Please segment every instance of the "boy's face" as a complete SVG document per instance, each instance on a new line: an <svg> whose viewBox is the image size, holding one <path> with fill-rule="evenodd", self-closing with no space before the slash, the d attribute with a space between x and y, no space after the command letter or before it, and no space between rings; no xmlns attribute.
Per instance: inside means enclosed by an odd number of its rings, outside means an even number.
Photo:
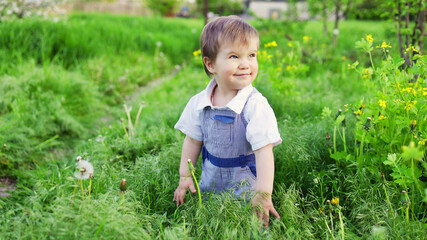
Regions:
<svg viewBox="0 0 427 240"><path fill-rule="evenodd" d="M203 59L206 67L214 76L219 88L228 91L237 91L251 84L257 76L258 70L257 55L259 42L258 38L253 37L245 45L240 42L228 42L222 43L217 54L216 60L212 61L206 57Z"/></svg>

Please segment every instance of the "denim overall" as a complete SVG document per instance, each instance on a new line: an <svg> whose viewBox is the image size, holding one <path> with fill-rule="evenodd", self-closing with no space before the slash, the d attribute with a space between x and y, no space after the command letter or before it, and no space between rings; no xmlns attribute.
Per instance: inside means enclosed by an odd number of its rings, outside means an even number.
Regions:
<svg viewBox="0 0 427 240"><path fill-rule="evenodd" d="M202 148L202 154L203 160L201 181L200 182L200 188L202 192L209 191L221 192L230 190L234 193L235 197L240 197L249 198L252 194L256 178L255 157L250 144L246 139L246 130L247 122L244 117L243 110L240 115L229 109L212 109L209 105L203 109L200 118L204 145ZM247 98L258 92L255 88ZM245 108L248 101L246 99Z"/></svg>

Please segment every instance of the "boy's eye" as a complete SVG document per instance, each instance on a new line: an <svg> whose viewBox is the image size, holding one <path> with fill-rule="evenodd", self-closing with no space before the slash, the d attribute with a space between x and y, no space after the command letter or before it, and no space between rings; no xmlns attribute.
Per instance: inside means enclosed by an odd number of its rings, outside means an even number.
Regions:
<svg viewBox="0 0 427 240"><path fill-rule="evenodd" d="M239 58L235 55L232 55L228 58L232 59L236 59Z"/></svg>
<svg viewBox="0 0 427 240"><path fill-rule="evenodd" d="M249 57L256 57L256 54L254 53L252 54L250 54Z"/></svg>

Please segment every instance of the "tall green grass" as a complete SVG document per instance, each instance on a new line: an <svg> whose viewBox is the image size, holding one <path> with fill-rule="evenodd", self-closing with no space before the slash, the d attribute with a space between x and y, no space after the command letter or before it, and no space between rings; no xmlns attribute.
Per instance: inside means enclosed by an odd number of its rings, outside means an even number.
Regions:
<svg viewBox="0 0 427 240"><path fill-rule="evenodd" d="M197 196L187 193L185 205L178 207L172 201L174 191L178 183L178 171L183 135L173 127L190 97L205 88L208 79L198 60L191 59L193 49L188 42L197 41L201 24L200 20L178 21L167 19L143 19L157 27L150 30L154 36L169 36L161 26L184 26L197 29L194 35L163 41L160 49L169 44L183 47L175 51L183 53L180 69L176 75L170 76L171 67L151 74L163 65L174 65L173 54L165 50L166 59L160 60L156 52L157 44L140 55L123 45L117 46L121 41L110 39L114 46L98 53L81 58L76 62L37 61L36 55L16 53L22 61L16 64L4 63L14 66L3 73L0 85L0 144L6 143L6 148L1 148L0 159L9 161L13 165L5 165L8 173L13 169L20 169L13 174L18 180L17 190L8 199L0 199L0 239L36 238L71 239L77 238L128 239L339 239L343 236L348 239L422 239L426 230L425 218L407 221L399 213L406 208L401 195L391 183L382 182L381 173L365 170L358 176L354 175L355 164L340 164L330 158L325 133L333 130L321 118L322 108L327 106L334 110L345 104L368 95L365 83L359 80L357 74L349 72L346 67L352 60L350 54L359 54L347 49L358 36L343 36L344 45L340 47L330 57L321 54L332 51L321 44L324 40L316 38L320 30L315 23L306 23L306 31L296 29L293 36L312 36L320 62L307 62L310 71L295 77L285 73L283 80L287 82L283 92L277 91L272 83L273 73L268 70L268 65L261 66L259 75L254 84L268 99L276 114L283 143L274 148L276 169L273 201L282 218L272 218L269 229L260 227L248 204L232 198L230 194L203 196L203 207L199 208ZM72 199L77 180L73 177L77 155L92 162L95 168L91 197L85 189L85 201L78 191ZM282 39L286 28L277 27L276 31L260 28L262 44L274 40L278 41L281 51L288 51L287 41ZM70 17L70 26L95 26L105 15L79 14ZM142 18L107 16L112 25L125 29L134 21L139 24ZM381 29L382 23L348 22L355 33L363 33L368 29ZM134 109L129 113L134 126L141 101L145 103L135 128L135 134L129 137L130 127L122 103ZM137 88L160 75L167 76L163 82L147 90ZM125 194L120 192L119 185L122 178L127 179L128 188ZM340 208L326 203L334 197L340 197ZM22 159L32 169L18 168ZM342 214L343 226L340 225L338 210ZM394 210L389 208L386 191ZM111 49L122 49L114 54L109 53ZM83 184L87 190L89 183L87 179Z"/></svg>
<svg viewBox="0 0 427 240"><path fill-rule="evenodd" d="M194 24L187 24L181 21L165 21L160 18L150 18L123 16L117 17L113 15L99 14L73 14L67 19L56 22L38 19L27 19L23 21L8 21L0 23L0 42L1 56L5 61L14 62L24 59L35 59L37 63L43 63L58 62L66 68L73 67L80 64L84 61L92 58L107 55L118 55L129 51L154 55L157 48L161 43L161 50L174 65L184 61L189 53L198 47L198 38L200 25ZM2 72L7 71L10 64L2 65Z"/></svg>

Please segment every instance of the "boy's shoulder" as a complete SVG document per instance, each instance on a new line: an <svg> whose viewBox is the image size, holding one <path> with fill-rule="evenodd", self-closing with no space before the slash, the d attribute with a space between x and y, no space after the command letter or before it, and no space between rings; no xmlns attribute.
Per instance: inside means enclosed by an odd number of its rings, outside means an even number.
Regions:
<svg viewBox="0 0 427 240"><path fill-rule="evenodd" d="M252 105L266 104L269 105L268 102L267 98L263 96L261 92L259 92L254 86L253 89L251 93L248 97L247 102L247 104Z"/></svg>

